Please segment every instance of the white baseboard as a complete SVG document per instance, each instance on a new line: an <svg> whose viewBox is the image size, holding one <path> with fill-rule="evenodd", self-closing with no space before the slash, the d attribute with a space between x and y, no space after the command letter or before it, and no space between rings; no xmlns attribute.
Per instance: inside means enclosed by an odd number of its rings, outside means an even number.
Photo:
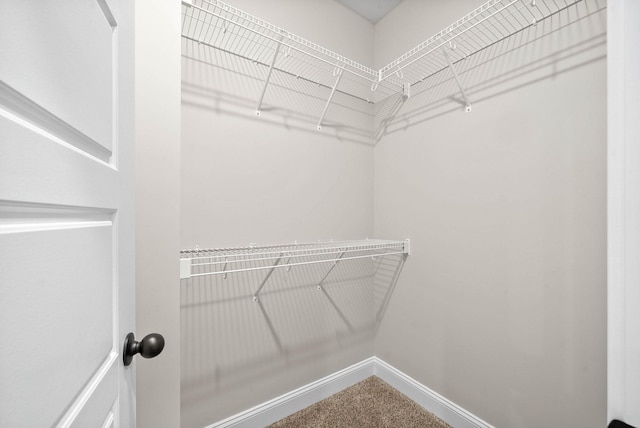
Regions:
<svg viewBox="0 0 640 428"><path fill-rule="evenodd" d="M409 398L450 425L456 428L493 428L493 426L482 420L434 391L423 385L409 376L392 366L377 357L373 357L374 363L374 374L384 381Z"/></svg>
<svg viewBox="0 0 640 428"><path fill-rule="evenodd" d="M263 427L273 423L328 397L349 387L373 375L374 365L374 357L370 357L358 363L290 392L209 426L208 428L250 428Z"/></svg>
<svg viewBox="0 0 640 428"><path fill-rule="evenodd" d="M494 428L489 424L477 417L388 364L377 357L370 357L358 363L290 392L209 426L206 428L247 428L264 427L309 406L351 386L371 376L375 375L450 425L456 428Z"/></svg>

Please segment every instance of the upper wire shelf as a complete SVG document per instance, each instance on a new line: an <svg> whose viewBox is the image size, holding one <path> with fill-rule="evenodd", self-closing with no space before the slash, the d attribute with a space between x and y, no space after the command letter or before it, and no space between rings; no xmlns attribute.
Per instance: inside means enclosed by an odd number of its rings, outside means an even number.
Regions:
<svg viewBox="0 0 640 428"><path fill-rule="evenodd" d="M268 42L280 43L288 48L308 55L322 62L343 68L353 74L374 83L377 79L377 72L372 69L296 35L231 6L221 1L215 0L185 0L182 4L188 8L183 10L184 16L182 33L183 37L192 38L199 43L212 44L216 47L221 47L230 52L243 53L254 60L266 62L272 55L268 48ZM259 47L251 47L251 43L257 43ZM230 33L229 37L224 37L228 30Z"/></svg>
<svg viewBox="0 0 640 428"><path fill-rule="evenodd" d="M269 246L256 246L229 248L207 249L189 249L180 251L180 263L181 279L214 275L226 275L232 273L283 268L289 269L296 266L344 261L397 254L404 254L408 255L410 251L409 240L396 241L392 240L368 240L363 240L332 242L299 243Z"/></svg>
<svg viewBox="0 0 640 428"><path fill-rule="evenodd" d="M261 106L273 71L275 70L331 90L317 125L320 130L325 115L335 93L340 92L370 103L374 103L394 94L400 94L406 98L410 95L411 86L426 80L449 67L467 105L467 111L471 111L471 102L456 71L456 63L553 15L578 3L583 0L489 0L480 6L380 69L375 70L269 23L218 0L182 0L183 6L182 37L198 44L208 46L267 67L264 79L262 92L257 102L256 114L260 115Z"/></svg>
<svg viewBox="0 0 640 428"><path fill-rule="evenodd" d="M208 46L250 61L269 69L265 71L263 91L257 103L256 114L260 114L263 99L273 71L278 71L288 75L331 90L318 124L320 129L328 107L336 91L346 94L368 103L373 103L374 98L403 91L402 83L392 78L380 83L378 72L355 61L267 22L218 0L182 0L183 8L182 37L200 45Z"/></svg>
<svg viewBox="0 0 640 428"><path fill-rule="evenodd" d="M414 84L449 66L443 50L447 48L453 62L466 58L528 27L533 26L544 19L576 4L583 0L490 0L480 6L407 52L379 70L379 79L384 80L394 75Z"/></svg>

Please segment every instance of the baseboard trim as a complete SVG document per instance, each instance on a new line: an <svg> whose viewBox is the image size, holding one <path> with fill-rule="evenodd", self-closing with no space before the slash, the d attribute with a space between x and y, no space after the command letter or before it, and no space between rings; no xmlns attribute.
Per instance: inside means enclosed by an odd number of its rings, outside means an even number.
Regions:
<svg viewBox="0 0 640 428"><path fill-rule="evenodd" d="M377 357L373 357L374 363L374 374L387 383L450 425L456 428L494 428L494 427L456 404L420 383L414 379L392 366Z"/></svg>
<svg viewBox="0 0 640 428"><path fill-rule="evenodd" d="M273 423L345 389L373 375L374 365L374 356L297 389L211 425L206 428L248 428L263 427Z"/></svg>
<svg viewBox="0 0 640 428"><path fill-rule="evenodd" d="M377 376L417 403L455 428L494 428L494 427L432 390L377 357L371 357L362 361L302 387L211 425L205 428L252 428L268 425L307 407L355 384L373 375Z"/></svg>

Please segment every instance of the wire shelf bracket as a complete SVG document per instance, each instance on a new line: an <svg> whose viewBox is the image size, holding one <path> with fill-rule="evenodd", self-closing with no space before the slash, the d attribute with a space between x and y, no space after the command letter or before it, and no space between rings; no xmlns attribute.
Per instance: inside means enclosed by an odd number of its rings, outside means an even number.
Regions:
<svg viewBox="0 0 640 428"><path fill-rule="evenodd" d="M332 266L331 267L325 275L320 281L316 287L318 291L323 290L322 285L331 272L334 270L346 252L342 252L338 258L334 261Z"/></svg>
<svg viewBox="0 0 640 428"><path fill-rule="evenodd" d="M282 255L278 258L277 258L275 262L258 288L254 294L253 299L254 303L259 301L259 294L262 289L265 285L276 268L279 263L282 259Z"/></svg>
<svg viewBox="0 0 640 428"><path fill-rule="evenodd" d="M337 77L333 86L330 94L317 125L317 129L320 130L322 129L322 122L324 118L335 93L338 85L342 77L343 71L342 69L336 66L336 68L334 71L334 76L338 76Z"/></svg>
<svg viewBox="0 0 640 428"><path fill-rule="evenodd" d="M280 38L280 42L278 42L277 46L274 52L269 69L268 73L266 77L262 91L256 110L256 115L260 117L262 104L266 91L267 87L269 83L274 67L278 55L282 44L281 42L282 38Z"/></svg>
<svg viewBox="0 0 640 428"><path fill-rule="evenodd" d="M447 51L447 46L443 46L443 54L446 59L452 73L460 91L465 102L465 112L471 112L472 107L468 96L462 84L459 76L448 52Z"/></svg>

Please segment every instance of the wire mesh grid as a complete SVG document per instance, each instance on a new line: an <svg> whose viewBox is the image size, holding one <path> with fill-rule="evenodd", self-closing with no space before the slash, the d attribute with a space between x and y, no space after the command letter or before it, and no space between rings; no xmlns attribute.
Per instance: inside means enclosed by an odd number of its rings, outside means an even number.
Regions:
<svg viewBox="0 0 640 428"><path fill-rule="evenodd" d="M376 240L353 241L289 244L282 245L210 249L197 249L181 250L180 255L181 260L189 260L190 272L189 277L194 277L214 275L226 275L230 273L243 272L279 268L290 269L297 266L370 258L374 259L380 256L408 253L408 241Z"/></svg>
<svg viewBox="0 0 640 428"><path fill-rule="evenodd" d="M598 46L606 43L606 16L602 13L606 8L606 0L583 0L566 4L533 25L523 28L519 31L488 46L468 57L455 61L454 66L472 102L483 102L510 88L519 88L526 82L535 81L545 75L552 76L559 75L565 70L576 66L578 60L588 63L597 59L602 53ZM375 104L374 137L377 143L383 136L403 131L411 124L431 119L447 112L464 110L465 104L452 72L448 66L411 86L411 99L405 102L396 96Z"/></svg>
<svg viewBox="0 0 640 428"><path fill-rule="evenodd" d="M307 40L220 1L216 0L194 0L191 4L183 4L182 37L241 57L250 61L269 66L273 63L274 69L311 82L330 87L334 84L338 74L342 74L341 79L340 90L366 101L373 98L372 92L379 91L387 95L402 92L402 84L393 78L379 83L378 72L346 57Z"/></svg>
<svg viewBox="0 0 640 428"><path fill-rule="evenodd" d="M380 70L380 76L383 80L392 76L400 78L413 84L423 81L449 66L449 64L443 51L445 48L453 63L470 56L528 27L537 25L538 22L558 12L578 3L583 0L490 0L445 28L387 65Z"/></svg>
<svg viewBox="0 0 640 428"><path fill-rule="evenodd" d="M315 121L319 130L324 125L341 129L345 110L358 112L359 121L355 129L362 138L371 138L376 141L386 133L396 114L403 106L409 94L404 90L410 87L411 99L430 88L448 89L448 94L462 92L468 112L472 100L467 99L468 75L460 83L457 74L469 69L467 60L480 54L485 57L496 46L518 34L533 34L551 17L562 12L571 11L586 3L582 0L489 0L384 67L376 71L217 0L184 0L182 36L187 42L233 56L250 68L252 76L258 115L266 93L265 105L281 107L283 100L296 100L295 114L306 113L308 121ZM455 76L459 89L445 83L452 71ZM262 87L262 95L258 101L257 95ZM335 110L336 105L345 107L339 111ZM247 94L249 103L253 95Z"/></svg>

